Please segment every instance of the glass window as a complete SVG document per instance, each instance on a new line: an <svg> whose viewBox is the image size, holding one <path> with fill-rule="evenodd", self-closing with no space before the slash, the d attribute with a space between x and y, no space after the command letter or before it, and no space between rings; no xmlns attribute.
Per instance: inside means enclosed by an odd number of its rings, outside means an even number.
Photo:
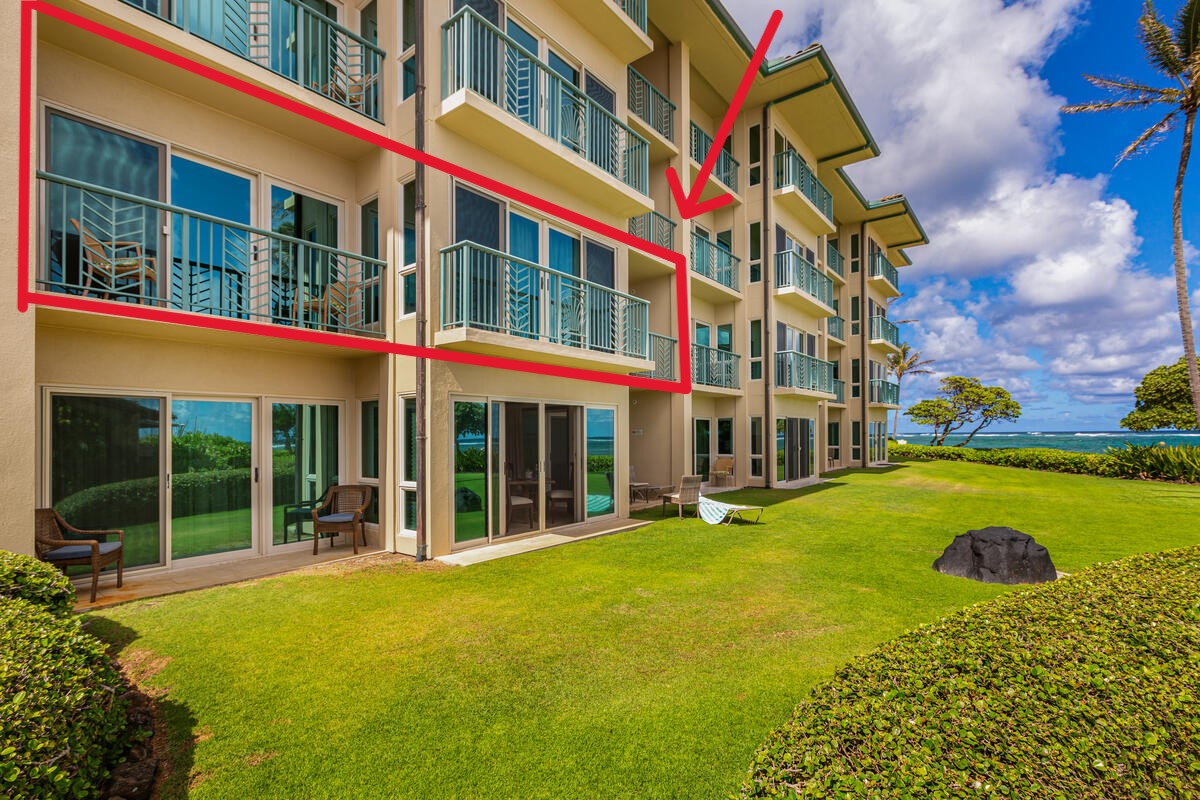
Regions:
<svg viewBox="0 0 1200 800"><path fill-rule="evenodd" d="M273 544L280 544L312 538L311 509L322 500L328 488L339 483L339 407L331 405L273 403L272 408L272 446Z"/></svg>
<svg viewBox="0 0 1200 800"><path fill-rule="evenodd" d="M707 482L711 453L711 419L694 419L694 474L702 476L703 480Z"/></svg>
<svg viewBox="0 0 1200 800"><path fill-rule="evenodd" d="M162 417L162 400L136 397L54 395L51 401L51 504L70 524L83 529L124 529L125 567L158 564L162 562L160 519L161 487L160 428Z"/></svg>
<svg viewBox="0 0 1200 800"><path fill-rule="evenodd" d="M732 456L734 453L734 420L731 418L719 418L717 421L717 454L720 456Z"/></svg>
<svg viewBox="0 0 1200 800"><path fill-rule="evenodd" d="M726 352L733 352L733 347L732 337L733 329L732 324L722 324L717 327L717 349Z"/></svg>
<svg viewBox="0 0 1200 800"><path fill-rule="evenodd" d="M401 529L410 532L415 532L417 520L417 491L406 489L401 491L402 497L402 512Z"/></svg>
<svg viewBox="0 0 1200 800"><path fill-rule="evenodd" d="M415 314L417 310L416 283L416 275L415 271L410 271L405 273L401 274L401 289L402 293L401 302L401 314L405 316L410 316Z"/></svg>
<svg viewBox="0 0 1200 800"><path fill-rule="evenodd" d="M711 340L711 328L707 323L696 322L694 326L694 341L696 345L706 347L710 346Z"/></svg>
<svg viewBox="0 0 1200 800"><path fill-rule="evenodd" d="M245 317L251 303L250 292L251 253L250 234L245 230L200 218L171 215L172 253L178 272L179 290L173 292L173 300L184 310L197 310ZM172 156L170 169L171 202L186 209L244 225L251 223L251 182L248 178L179 156Z"/></svg>
<svg viewBox="0 0 1200 800"><path fill-rule="evenodd" d="M500 203L494 199L470 190L458 184L455 193L455 230L456 242L468 241L497 250L501 247L502 212Z"/></svg>
<svg viewBox="0 0 1200 800"><path fill-rule="evenodd" d="M482 402L454 402L454 494L452 499L454 512L454 542L465 542L486 538L488 525L486 513L487 495L487 456L486 452L487 406Z"/></svg>
<svg viewBox="0 0 1200 800"><path fill-rule="evenodd" d="M762 320L750 320L750 379L759 381L762 377L762 372L763 368L762 363L763 348L762 335Z"/></svg>
<svg viewBox="0 0 1200 800"><path fill-rule="evenodd" d="M592 241L586 241L587 269L586 280L610 288L615 288L615 250Z"/></svg>
<svg viewBox="0 0 1200 800"><path fill-rule="evenodd" d="M578 238L554 228L549 229L549 261L548 266L552 269L574 276L580 276L580 242Z"/></svg>
<svg viewBox="0 0 1200 800"><path fill-rule="evenodd" d="M411 483L416 482L417 426L416 402L415 398L403 398L401 411L402 419L404 464L402 468L402 480Z"/></svg>
<svg viewBox="0 0 1200 800"><path fill-rule="evenodd" d="M751 417L750 422L750 476L755 477L763 477L764 473L763 444L762 440L763 434L763 417Z"/></svg>
<svg viewBox="0 0 1200 800"><path fill-rule="evenodd" d="M405 51L414 46L416 38L416 6L417 0L401 0L400 6L401 36L401 52Z"/></svg>
<svg viewBox="0 0 1200 800"><path fill-rule="evenodd" d="M456 12L465 7L469 7L473 9L489 22L496 26L499 26L500 10L500 3L496 0L454 0L453 10Z"/></svg>
<svg viewBox="0 0 1200 800"><path fill-rule="evenodd" d="M361 477L365 479L378 479L379 475L379 400L374 400L362 401L360 408L361 458Z"/></svg>
<svg viewBox="0 0 1200 800"><path fill-rule="evenodd" d="M749 130L748 153L749 151L749 182L751 186L758 185L761 181L761 125L752 125Z"/></svg>
<svg viewBox="0 0 1200 800"><path fill-rule="evenodd" d="M762 226L761 222L750 223L749 234L749 279L752 284L761 281L762 243Z"/></svg>
<svg viewBox="0 0 1200 800"><path fill-rule="evenodd" d="M416 56L414 55L403 60L401 64L401 102L415 95L416 85Z"/></svg>
<svg viewBox="0 0 1200 800"><path fill-rule="evenodd" d="M379 244L379 222L378 199L372 199L360 207L360 231L361 241L360 245L362 255L372 258L379 258L380 249Z"/></svg>
<svg viewBox="0 0 1200 800"><path fill-rule="evenodd" d="M361 8L359 12L359 30L361 37L373 44L378 45L378 31L377 8L376 0L373 0Z"/></svg>
<svg viewBox="0 0 1200 800"><path fill-rule="evenodd" d="M611 409L586 408L586 432L587 454L586 474L587 514L588 518L616 513L615 495L615 411Z"/></svg>

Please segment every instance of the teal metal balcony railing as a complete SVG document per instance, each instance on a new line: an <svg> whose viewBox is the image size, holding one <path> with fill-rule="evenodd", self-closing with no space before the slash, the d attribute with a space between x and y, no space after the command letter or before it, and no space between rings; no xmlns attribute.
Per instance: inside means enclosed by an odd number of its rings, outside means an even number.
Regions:
<svg viewBox="0 0 1200 800"><path fill-rule="evenodd" d="M648 302L629 295L468 241L441 250L441 330L468 328L495 332L603 353L647 360L649 352Z"/></svg>
<svg viewBox="0 0 1200 800"><path fill-rule="evenodd" d="M692 349L692 379L694 384L724 388L737 389L740 384L740 355L706 346L693 344Z"/></svg>
<svg viewBox="0 0 1200 800"><path fill-rule="evenodd" d="M874 341L883 341L899 348L899 330L897 326L881 315L876 315L871 318L870 325L870 339Z"/></svg>
<svg viewBox="0 0 1200 800"><path fill-rule="evenodd" d="M670 250L675 250L675 235L676 223L669 218L656 212L646 212L648 213L629 219L629 233L642 239Z"/></svg>
<svg viewBox="0 0 1200 800"><path fill-rule="evenodd" d="M826 264L829 269L841 277L845 277L844 264L844 257L832 242L827 242L827 249Z"/></svg>
<svg viewBox="0 0 1200 800"><path fill-rule="evenodd" d="M735 291L740 291L740 259L721 246L693 232L692 237L691 255L692 271Z"/></svg>
<svg viewBox="0 0 1200 800"><path fill-rule="evenodd" d="M42 237L37 282L39 289L90 298L288 326L375 337L383 334L381 308L386 264L382 261L40 171L38 177Z"/></svg>
<svg viewBox="0 0 1200 800"><path fill-rule="evenodd" d="M676 356L678 345L677 339L658 334L653 333L649 335L650 360L654 362L655 366L653 370L634 374L640 377L645 377L673 381L677 379Z"/></svg>
<svg viewBox="0 0 1200 800"><path fill-rule="evenodd" d="M300 0L171 0L123 0L128 4L148 13L355 111L376 120L381 120L381 79L385 53L374 44L313 9Z"/></svg>
<svg viewBox="0 0 1200 800"><path fill-rule="evenodd" d="M644 32L648 32L648 4L647 0L617 0L618 4L626 15Z"/></svg>
<svg viewBox="0 0 1200 800"><path fill-rule="evenodd" d="M676 107L672 101L630 65L628 69L628 102L629 110L638 116L669 141L675 142L675 129Z"/></svg>
<svg viewBox="0 0 1200 800"><path fill-rule="evenodd" d="M776 253L776 288L794 288L806 294L831 309L834 301L834 287L832 279L812 264L799 253L794 251Z"/></svg>
<svg viewBox="0 0 1200 800"><path fill-rule="evenodd" d="M871 403L891 405L899 405L899 392L900 388L898 384L889 381L878 379L869 381L869 399Z"/></svg>
<svg viewBox="0 0 1200 800"><path fill-rule="evenodd" d="M830 393L834 393L833 363L794 351L776 352L775 375L777 388L787 388Z"/></svg>
<svg viewBox="0 0 1200 800"><path fill-rule="evenodd" d="M722 149L719 155L712 175L735 192L739 191L738 186L739 162L727 151ZM692 121L691 125L690 150L691 158L702 165L710 153L713 143L713 138Z"/></svg>
<svg viewBox="0 0 1200 800"><path fill-rule="evenodd" d="M648 194L649 146L645 140L604 108L467 6L461 9L442 26L443 61L442 68L443 98L463 89L469 89L533 128L581 156L642 194Z"/></svg>
<svg viewBox="0 0 1200 800"><path fill-rule="evenodd" d="M887 281L892 287L899 291L900 286L898 269L889 262L883 253L875 253L873 258L870 261L870 277L874 278L880 277Z"/></svg>
<svg viewBox="0 0 1200 800"><path fill-rule="evenodd" d="M845 342L845 319L839 316L827 318L827 331L829 336Z"/></svg>
<svg viewBox="0 0 1200 800"><path fill-rule="evenodd" d="M833 391L835 396L834 403L845 405L845 381L838 379L833 379Z"/></svg>
<svg viewBox="0 0 1200 800"><path fill-rule="evenodd" d="M833 203L831 193L818 179L801 157L795 151L786 151L775 155L775 189L794 188L810 200L828 221L833 222Z"/></svg>

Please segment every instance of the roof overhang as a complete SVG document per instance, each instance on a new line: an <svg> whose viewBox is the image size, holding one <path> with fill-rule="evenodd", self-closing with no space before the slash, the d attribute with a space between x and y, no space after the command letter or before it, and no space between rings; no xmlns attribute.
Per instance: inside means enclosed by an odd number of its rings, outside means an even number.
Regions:
<svg viewBox="0 0 1200 800"><path fill-rule="evenodd" d="M906 248L929 244L929 239L909 201L902 195L896 195L877 201L868 201L842 168L821 169L819 177L833 195L838 225L870 224L875 237L887 250L889 259L895 264L911 265L911 261L906 252Z"/></svg>
<svg viewBox="0 0 1200 800"><path fill-rule="evenodd" d="M816 44L785 58L766 61L760 68L760 79L753 84L746 102L747 107L770 106L798 133L820 164L839 167L879 155L879 149L826 52L820 45ZM693 67L721 98L733 97L757 45L749 40L719 0L684 0L690 7L682 11L673 5L669 12L660 4L650 4L651 22L672 42L686 41L693 52L703 52L703 58L692 60ZM722 116L725 109L705 109Z"/></svg>

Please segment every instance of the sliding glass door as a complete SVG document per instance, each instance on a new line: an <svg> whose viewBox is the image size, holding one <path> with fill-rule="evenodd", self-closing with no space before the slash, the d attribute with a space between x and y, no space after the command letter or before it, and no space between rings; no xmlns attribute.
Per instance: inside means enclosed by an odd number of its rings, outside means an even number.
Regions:
<svg viewBox="0 0 1200 800"><path fill-rule="evenodd" d="M164 401L160 398L129 396L54 394L50 400L50 504L73 526L84 529L123 529L125 533L125 567L163 564L162 490L165 474L161 444Z"/></svg>
<svg viewBox="0 0 1200 800"><path fill-rule="evenodd" d="M254 483L252 474L253 442L253 403L248 401L176 400L172 402L171 443L172 464L170 541L172 560L252 549L254 545L253 532Z"/></svg>
<svg viewBox="0 0 1200 800"><path fill-rule="evenodd" d="M275 402L271 404L271 544L277 546L302 541L312 541L312 509L322 501L329 487L339 482L341 454L340 425L340 405Z"/></svg>

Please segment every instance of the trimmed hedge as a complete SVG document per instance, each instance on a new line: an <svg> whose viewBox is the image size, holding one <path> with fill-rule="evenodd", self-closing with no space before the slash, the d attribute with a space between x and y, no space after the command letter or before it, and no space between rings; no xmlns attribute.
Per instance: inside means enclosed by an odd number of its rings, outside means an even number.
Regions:
<svg viewBox="0 0 1200 800"><path fill-rule="evenodd" d="M68 614L72 609L75 598L74 588L65 575L54 566L30 556L0 550L0 598L13 598L27 600L60 615Z"/></svg>
<svg viewBox="0 0 1200 800"><path fill-rule="evenodd" d="M1098 565L1058 581L1005 595L911 632L840 669L830 681L813 689L783 728L771 734L754 758L741 797L987 797L1174 798L1200 795L1200 547Z"/></svg>
<svg viewBox="0 0 1200 800"><path fill-rule="evenodd" d="M43 798L96 798L111 766L120 758L126 743L126 713L121 676L109 660L104 645L83 630L79 620L71 616L59 616L23 599L0 598L0 797Z"/></svg>
<svg viewBox="0 0 1200 800"><path fill-rule="evenodd" d="M1200 446L1168 447L1129 445L1123 448L1109 448L1104 454L1084 453L1042 448L978 449L903 444L889 444L889 458L962 461L1046 471L1102 476L1200 483Z"/></svg>

